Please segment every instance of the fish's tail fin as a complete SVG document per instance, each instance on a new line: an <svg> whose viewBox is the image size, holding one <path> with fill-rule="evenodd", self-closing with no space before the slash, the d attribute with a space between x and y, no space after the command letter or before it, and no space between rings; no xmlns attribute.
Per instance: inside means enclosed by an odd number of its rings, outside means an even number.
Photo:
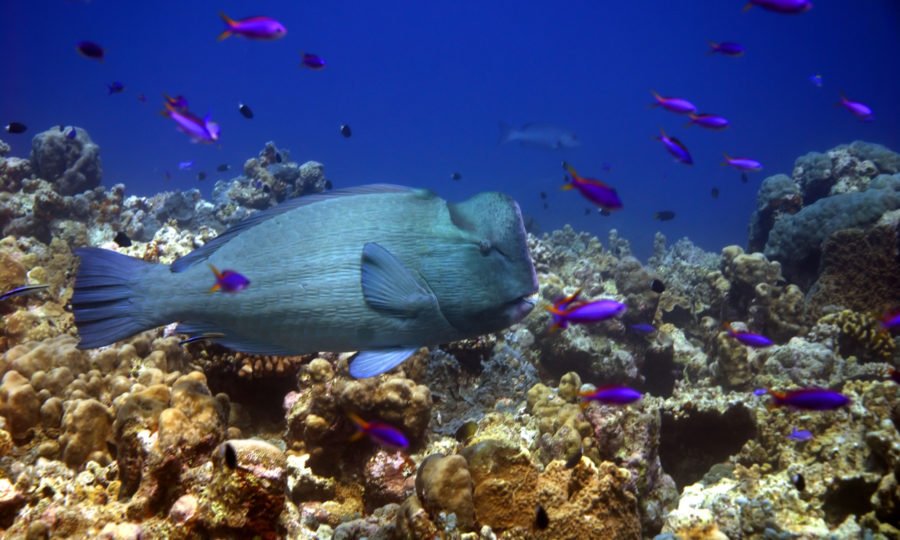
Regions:
<svg viewBox="0 0 900 540"><path fill-rule="evenodd" d="M233 35L233 30L236 24L234 20L227 16L224 12L220 12L219 15L227 27L217 38L218 41L221 41Z"/></svg>
<svg viewBox="0 0 900 540"><path fill-rule="evenodd" d="M711 55L716 53L718 50L719 45L717 42L713 41L708 41L709 49L707 52L707 55Z"/></svg>
<svg viewBox="0 0 900 540"><path fill-rule="evenodd" d="M689 120L686 124L685 127L690 127L695 124L698 118L697 114L692 112L688 114Z"/></svg>
<svg viewBox="0 0 900 540"><path fill-rule="evenodd" d="M748 1L744 6L742 11L745 12L749 11L754 5L752 1Z"/></svg>
<svg viewBox="0 0 900 540"><path fill-rule="evenodd" d="M725 152L723 152L723 162L720 164L723 166L727 166L731 165L731 157Z"/></svg>
<svg viewBox="0 0 900 540"><path fill-rule="evenodd" d="M512 140L515 134L515 128L511 125L503 121L499 121L498 124L500 132L498 140L498 146L506 143Z"/></svg>
<svg viewBox="0 0 900 540"><path fill-rule="evenodd" d="M142 287L148 273L161 266L112 251L98 248L81 248L74 251L80 259L80 265L77 273L71 302L75 323L80 336L79 349L86 349L104 346L168 322L145 305Z"/></svg>

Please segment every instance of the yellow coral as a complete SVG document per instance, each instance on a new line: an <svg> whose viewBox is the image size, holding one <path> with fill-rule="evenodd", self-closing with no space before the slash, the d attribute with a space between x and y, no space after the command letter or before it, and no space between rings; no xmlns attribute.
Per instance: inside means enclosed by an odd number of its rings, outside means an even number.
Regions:
<svg viewBox="0 0 900 540"><path fill-rule="evenodd" d="M820 318L818 323L834 325L840 330L841 336L839 344L839 350L842 355L847 356L854 355L862 359L868 358L873 360L889 362L894 354L896 347L895 343L890 333L886 332L877 319L869 315L851 310L847 309L826 315Z"/></svg>

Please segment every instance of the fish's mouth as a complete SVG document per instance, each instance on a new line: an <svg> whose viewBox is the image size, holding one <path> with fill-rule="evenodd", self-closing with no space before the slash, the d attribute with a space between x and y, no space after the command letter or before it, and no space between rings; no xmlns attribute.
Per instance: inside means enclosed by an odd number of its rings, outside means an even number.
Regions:
<svg viewBox="0 0 900 540"><path fill-rule="evenodd" d="M529 295L521 297L511 302L507 307L506 312L511 324L515 324L525 318L534 308L538 300L537 292Z"/></svg>

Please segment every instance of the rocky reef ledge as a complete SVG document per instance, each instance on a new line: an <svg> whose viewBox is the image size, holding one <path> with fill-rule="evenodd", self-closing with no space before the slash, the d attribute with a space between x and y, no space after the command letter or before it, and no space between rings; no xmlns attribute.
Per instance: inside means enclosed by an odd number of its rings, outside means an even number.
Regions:
<svg viewBox="0 0 900 540"><path fill-rule="evenodd" d="M320 163L297 164L272 143L246 162L242 175L217 184L213 202L193 192L126 198L124 185L101 189L99 151L80 127L74 140L41 133L30 159L0 156L0 291L28 283L48 284L48 290L0 302L0 530L5 538L240 538L691 539L900 538L900 449L898 385L886 375L900 364L896 338L882 328L876 315L898 304L898 154L859 142L799 159L792 176L776 175L763 182L747 248L730 245L717 254L702 251L685 238L671 244L659 233L646 265L631 256L628 242L612 230L606 241L567 228L529 240L544 303L581 289L585 297L615 299L629 306L623 317L549 333L550 314L539 308L521 323L495 335L424 349L392 372L359 381L349 377L346 354L271 357L246 355L198 342L182 346L170 328L149 331L110 347L81 352L67 305L72 292L73 246L95 245L166 263L208 241L237 219L289 197L329 188ZM823 413L768 407L754 388L836 388L853 401L845 408ZM349 412L397 426L411 440L407 452L382 447L366 439L354 441ZM643 392L643 399L628 406L582 403L579 392L607 384L626 384ZM774 346L747 348L722 329L725 322L770 336Z"/></svg>

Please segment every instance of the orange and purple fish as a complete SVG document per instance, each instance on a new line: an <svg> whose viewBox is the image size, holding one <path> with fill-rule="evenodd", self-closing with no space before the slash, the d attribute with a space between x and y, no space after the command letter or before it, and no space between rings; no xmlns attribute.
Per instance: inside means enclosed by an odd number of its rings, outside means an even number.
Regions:
<svg viewBox="0 0 900 540"><path fill-rule="evenodd" d="M630 387L619 385L606 385L591 391L580 392L579 395L585 403L592 401L597 401L605 404L620 405L624 405L632 403L641 399L643 395L638 391Z"/></svg>
<svg viewBox="0 0 900 540"><path fill-rule="evenodd" d="M753 6L758 6L766 10L783 14L797 14L809 11L812 7L812 2L809 0L749 0L745 6L744 11L750 10Z"/></svg>
<svg viewBox="0 0 900 540"><path fill-rule="evenodd" d="M164 94L164 98L166 102L166 107L174 109L179 111L184 112L188 111L189 105L187 100L183 95L179 95L174 98Z"/></svg>
<svg viewBox="0 0 900 540"><path fill-rule="evenodd" d="M775 343L765 336L745 331L740 331L733 329L730 323L725 323L724 327L729 336L744 344L745 345L756 348L763 348L771 346Z"/></svg>
<svg viewBox="0 0 900 540"><path fill-rule="evenodd" d="M562 188L564 190L576 189L587 199L594 203L601 208L607 210L617 210L622 208L622 202L615 189L601 181L596 179L580 177L573 167L564 162L564 167L568 173L567 182Z"/></svg>
<svg viewBox="0 0 900 540"><path fill-rule="evenodd" d="M754 391L754 395L761 396L767 394L772 396L774 406L786 406L797 409L822 411L838 409L851 403L851 399L837 391L821 388L811 387L813 388L804 388L781 392L763 388Z"/></svg>
<svg viewBox="0 0 900 540"><path fill-rule="evenodd" d="M685 145L675 137L669 137L661 127L660 130L660 135L655 138L660 141L661 141L668 152L679 162L689 165L693 165L693 161L689 151Z"/></svg>
<svg viewBox="0 0 900 540"><path fill-rule="evenodd" d="M570 324L586 324L604 321L620 315L626 311L627 306L617 301L606 299L592 301L576 302L570 303L563 308L558 308L554 305L546 308L551 314L555 316L552 330L556 328L565 329Z"/></svg>
<svg viewBox="0 0 900 540"><path fill-rule="evenodd" d="M900 325L900 309L896 309L888 312L883 315L881 319L881 324L883 328L888 329L892 329Z"/></svg>
<svg viewBox="0 0 900 540"><path fill-rule="evenodd" d="M286 27L276 20L268 17L258 16L250 17L238 20L233 20L223 13L220 12L220 16L226 25L227 28L216 38L221 41L233 35L237 35L245 37L249 39L266 40L272 40L279 39L285 36L287 32Z"/></svg>
<svg viewBox="0 0 900 540"><path fill-rule="evenodd" d="M324 59L318 55L310 53L302 53L301 60L301 66L314 70L319 70L324 69L326 63Z"/></svg>
<svg viewBox="0 0 900 540"><path fill-rule="evenodd" d="M368 422L353 413L348 413L348 416L358 429L357 433L350 440L355 441L360 439L364 436L368 436L372 441L382 446L403 450L409 446L409 442L406 436L398 429L386 423L374 421Z"/></svg>
<svg viewBox="0 0 900 540"><path fill-rule="evenodd" d="M861 121L866 122L874 120L874 114L871 108L863 103L850 100L841 92L840 101L835 105L840 106L845 108Z"/></svg>
<svg viewBox="0 0 900 540"><path fill-rule="evenodd" d="M659 95L656 91L651 91L655 101L651 106L660 106L669 111L680 114L687 114L695 112L697 109L695 105L685 99L673 97L667 97Z"/></svg>
<svg viewBox="0 0 900 540"><path fill-rule="evenodd" d="M161 114L175 121L178 130L183 132L191 138L192 142L199 143L212 143L218 141L220 137L220 129L219 125L211 120L209 115L201 119L191 113L186 109L175 106L168 102L169 97Z"/></svg>
<svg viewBox="0 0 900 540"><path fill-rule="evenodd" d="M219 291L229 293L235 293L247 288L251 282L244 276L236 271L227 269L220 272L213 264L208 264L216 278L215 284L210 288L209 292L214 292Z"/></svg>
<svg viewBox="0 0 900 540"><path fill-rule="evenodd" d="M738 157L730 157L727 153L723 153L724 158L723 165L730 166L742 172L755 172L761 170L763 167L761 162L750 158Z"/></svg>
<svg viewBox="0 0 900 540"><path fill-rule="evenodd" d="M733 42L718 42L710 41L708 54L721 54L727 56L735 56L733 57L741 56L745 53L745 49L741 44Z"/></svg>
<svg viewBox="0 0 900 540"><path fill-rule="evenodd" d="M687 126L696 125L708 129L717 130L721 130L729 127L730 123L726 118L717 115L704 113L696 114L692 112L689 116L690 120L687 124Z"/></svg>

